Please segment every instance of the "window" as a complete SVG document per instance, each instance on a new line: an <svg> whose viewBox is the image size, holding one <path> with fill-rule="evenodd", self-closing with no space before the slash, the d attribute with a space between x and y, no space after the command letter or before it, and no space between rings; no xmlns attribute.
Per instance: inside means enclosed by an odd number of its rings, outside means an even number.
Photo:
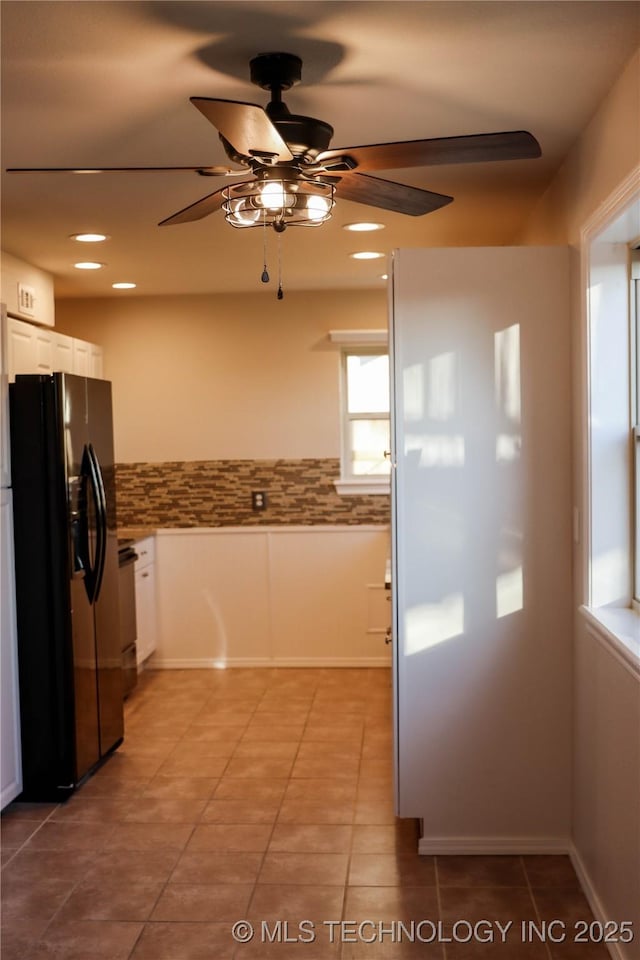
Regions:
<svg viewBox="0 0 640 960"><path fill-rule="evenodd" d="M389 354L379 348L352 347L342 349L341 405L342 411L342 474L338 492L385 493L389 491L390 460L390 413Z"/></svg>

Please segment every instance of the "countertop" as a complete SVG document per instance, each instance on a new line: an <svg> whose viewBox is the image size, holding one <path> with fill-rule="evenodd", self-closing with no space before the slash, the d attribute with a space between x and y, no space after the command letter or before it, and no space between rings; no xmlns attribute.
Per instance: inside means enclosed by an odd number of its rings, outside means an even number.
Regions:
<svg viewBox="0 0 640 960"><path fill-rule="evenodd" d="M155 535L157 529L149 527L117 527L117 536L119 540L130 539L128 540L138 541Z"/></svg>

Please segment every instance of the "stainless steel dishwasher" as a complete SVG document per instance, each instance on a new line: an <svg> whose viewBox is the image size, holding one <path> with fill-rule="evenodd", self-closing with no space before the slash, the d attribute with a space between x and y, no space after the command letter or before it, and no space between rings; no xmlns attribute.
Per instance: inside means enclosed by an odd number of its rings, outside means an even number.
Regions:
<svg viewBox="0 0 640 960"><path fill-rule="evenodd" d="M120 624L122 659L124 698L128 696L137 684L137 667L136 644L137 639L134 565L138 557L133 545L134 540L118 540Z"/></svg>

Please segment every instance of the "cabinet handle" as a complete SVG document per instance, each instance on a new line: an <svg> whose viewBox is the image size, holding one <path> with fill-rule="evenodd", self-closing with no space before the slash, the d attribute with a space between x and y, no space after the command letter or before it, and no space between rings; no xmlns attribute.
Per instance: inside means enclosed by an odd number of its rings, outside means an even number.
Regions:
<svg viewBox="0 0 640 960"><path fill-rule="evenodd" d="M149 573L147 572L143 572L142 575L143 578L147 578L149 575Z"/></svg>

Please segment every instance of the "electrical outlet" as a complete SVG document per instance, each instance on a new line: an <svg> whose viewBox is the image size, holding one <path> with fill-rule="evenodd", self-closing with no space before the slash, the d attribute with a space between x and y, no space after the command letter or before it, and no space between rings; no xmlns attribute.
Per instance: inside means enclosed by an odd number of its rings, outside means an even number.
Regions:
<svg viewBox="0 0 640 960"><path fill-rule="evenodd" d="M252 501L252 508L254 511L265 510L267 506L267 496L265 491L252 491L251 497Z"/></svg>

